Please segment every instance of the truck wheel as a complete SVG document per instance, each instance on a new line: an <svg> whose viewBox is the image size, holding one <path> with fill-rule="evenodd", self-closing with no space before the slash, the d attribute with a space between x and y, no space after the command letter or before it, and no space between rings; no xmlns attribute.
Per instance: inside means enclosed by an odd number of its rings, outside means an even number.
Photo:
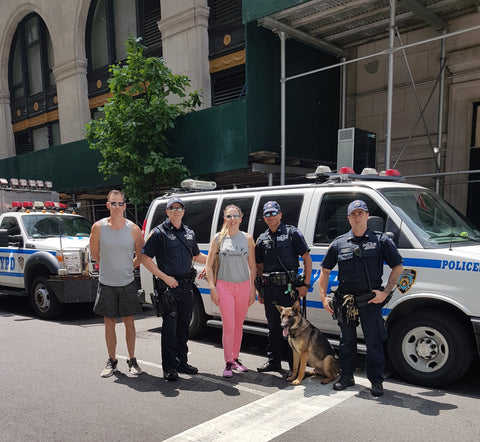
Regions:
<svg viewBox="0 0 480 442"><path fill-rule="evenodd" d="M46 276L39 276L34 279L30 291L30 297L33 308L37 316L43 319L53 319L59 316L63 309L63 305L59 303L56 297L48 283Z"/></svg>
<svg viewBox="0 0 480 442"><path fill-rule="evenodd" d="M189 328L189 334L190 338L195 338L201 336L205 332L207 327L206 323L207 319L207 315L205 313L202 300L201 295L196 287L194 285L193 292L193 307L192 316Z"/></svg>
<svg viewBox="0 0 480 442"><path fill-rule="evenodd" d="M403 317L396 322L390 332L388 343L388 354L394 369L404 378L410 382L424 386L439 387L448 385L458 380L468 369L471 363L473 355L472 350L473 345L465 327L451 315L439 311L423 309Z"/></svg>

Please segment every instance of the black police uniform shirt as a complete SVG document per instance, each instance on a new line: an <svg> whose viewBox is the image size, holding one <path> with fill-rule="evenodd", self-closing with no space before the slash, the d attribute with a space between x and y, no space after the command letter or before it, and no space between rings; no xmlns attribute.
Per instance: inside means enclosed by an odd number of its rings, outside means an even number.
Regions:
<svg viewBox="0 0 480 442"><path fill-rule="evenodd" d="M158 268L169 276L184 276L190 273L192 266L192 256L196 256L200 253L194 231L182 223L178 229L173 226L169 219L168 219L152 230L141 252L152 258L156 258ZM182 238L184 243L186 243L191 251L190 253L187 248L176 235Z"/></svg>
<svg viewBox="0 0 480 442"><path fill-rule="evenodd" d="M256 264L263 263L263 270L266 272L284 272L286 267L288 271L298 271L299 264L298 257L303 255L310 250L302 234L296 227L280 223L277 231L273 233L268 229L259 236L255 249ZM279 256L285 267L285 268L279 263Z"/></svg>
<svg viewBox="0 0 480 442"><path fill-rule="evenodd" d="M322 267L332 270L338 262L338 285L340 294L350 294L359 295L369 293L369 286L365 268L367 269L370 281L371 289L379 289L382 284L383 267L384 261L392 268L403 263L402 258L392 240L388 237L384 235L377 236L373 231L368 229L362 237L356 237L351 230L347 233L336 238L330 245L322 262ZM358 247L360 249L361 257L355 255L354 249ZM365 266L361 263L363 259Z"/></svg>

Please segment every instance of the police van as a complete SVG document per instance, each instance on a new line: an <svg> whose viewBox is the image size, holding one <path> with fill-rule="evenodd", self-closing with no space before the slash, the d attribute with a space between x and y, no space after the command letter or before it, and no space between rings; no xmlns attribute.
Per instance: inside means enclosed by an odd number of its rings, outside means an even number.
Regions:
<svg viewBox="0 0 480 442"><path fill-rule="evenodd" d="M183 222L195 231L200 250L206 254L210 242L223 223L223 209L231 203L240 207L244 215L241 229L252 234L255 240L267 228L262 215L262 207L266 201L275 200L281 205L283 223L298 226L310 247L313 264L311 287L307 295L307 318L318 328L327 335L333 344L338 344L339 326L322 306L318 285L322 260L329 245L334 238L350 229L347 217L347 206L352 200L359 199L365 201L369 209L369 222L375 231L389 233L404 259L404 270L393 297L382 309L388 330L387 352L393 366L401 376L413 383L432 386L443 386L458 380L468 369L474 356L480 354L480 232L437 194L424 187L406 183L396 171L388 170L383 177L370 169L358 175L347 169L334 174L320 166L311 176L313 183L292 185L215 191L192 192L187 190L173 193L183 199L186 209ZM206 325L221 326L219 309L211 302L209 287L204 278L204 269L199 265L194 296L194 313L191 325L192 336L199 334ZM143 227L145 234L166 219L166 204L172 193L155 199L150 205ZM263 305L256 301L249 309L244 329L258 334L266 331L266 321ZM141 266L141 283L148 300L153 288L153 276ZM329 290L338 287L336 268L330 272ZM186 180L185 185L192 188L195 184L194 180ZM384 274L384 284L390 270L386 266ZM207 190L210 182L199 182ZM360 342L359 351L365 351L365 345ZM362 333L359 327L358 333L361 340Z"/></svg>

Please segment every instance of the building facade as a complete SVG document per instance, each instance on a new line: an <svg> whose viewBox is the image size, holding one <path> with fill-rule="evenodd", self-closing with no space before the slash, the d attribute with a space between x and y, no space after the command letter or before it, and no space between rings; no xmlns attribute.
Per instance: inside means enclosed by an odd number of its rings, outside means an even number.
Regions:
<svg viewBox="0 0 480 442"><path fill-rule="evenodd" d="M194 176L217 180L222 186L278 183L283 144L286 152L287 179L295 180L321 162L336 167L338 128L353 127L376 134L376 168L384 169L386 145L391 143L391 166L395 166L405 175L480 170L480 112L480 17L475 0L454 1L456 11L441 9L431 0L416 2L425 8L419 11L397 11L398 26L396 35L394 55L392 79L388 73L389 23L379 15L389 9L371 1L370 24L364 26L366 11L345 18L336 2L311 0L3 0L0 9L0 177L50 179L65 198L90 202L120 179L105 182L97 170L99 154L87 148L84 125L98 114L96 110L108 99L108 65L125 58L124 42L129 33L142 37L148 49L147 55L162 56L173 73L188 75L193 89L202 92L202 109L181 118L170 135L172 156L182 156ZM480 224L480 216L473 201L478 185L473 174L444 175L438 181L429 176L413 178L423 185L435 187L455 206ZM434 17L447 25L443 57ZM392 85L391 130L388 135L388 86ZM285 71L283 75L281 29L285 29ZM444 72L444 89L438 88L440 72ZM281 79L287 78L284 98L281 94ZM282 98L286 100L286 113L282 115ZM289 78L305 72L314 73L293 79Z"/></svg>

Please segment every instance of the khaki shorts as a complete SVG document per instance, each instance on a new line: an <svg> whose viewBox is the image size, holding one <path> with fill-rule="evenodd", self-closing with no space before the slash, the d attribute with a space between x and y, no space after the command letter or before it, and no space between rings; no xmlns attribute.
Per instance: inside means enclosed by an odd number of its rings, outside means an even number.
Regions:
<svg viewBox="0 0 480 442"><path fill-rule="evenodd" d="M135 281L125 286L117 287L109 286L99 283L98 286L96 299L93 311L98 315L112 318L130 316L138 314L142 312L142 308L137 296L137 287Z"/></svg>

